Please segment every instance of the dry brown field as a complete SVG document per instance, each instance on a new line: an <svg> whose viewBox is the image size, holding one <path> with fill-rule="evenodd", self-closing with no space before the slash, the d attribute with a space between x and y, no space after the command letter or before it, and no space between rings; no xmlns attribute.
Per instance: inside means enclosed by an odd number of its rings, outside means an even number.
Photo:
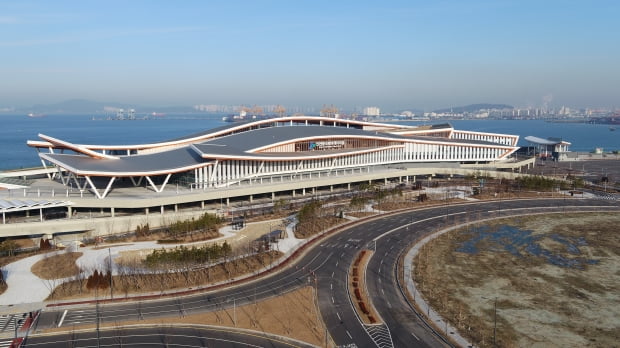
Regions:
<svg viewBox="0 0 620 348"><path fill-rule="evenodd" d="M456 326L461 334L480 347L492 347L494 339L499 347L617 347L620 340L620 235L618 231L620 215L601 213L551 214L502 219L479 225L470 225L443 235L425 245L415 259L414 278L419 288L435 309Z"/></svg>

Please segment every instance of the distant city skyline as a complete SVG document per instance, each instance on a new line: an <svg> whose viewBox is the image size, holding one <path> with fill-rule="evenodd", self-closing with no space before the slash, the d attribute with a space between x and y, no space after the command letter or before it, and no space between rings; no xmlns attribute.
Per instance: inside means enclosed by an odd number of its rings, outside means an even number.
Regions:
<svg viewBox="0 0 620 348"><path fill-rule="evenodd" d="M575 108L620 107L620 47L617 43L620 32L617 22L620 4L611 0L577 1L487 0L429 2L425 1L352 2L231 1L223 2L108 1L104 3L71 1L27 1L0 1L0 110L37 104L51 104L73 99L155 106L189 106L203 104L231 105L278 104L304 107L330 105L345 108L377 106L382 110L433 109L484 102L537 107L545 104Z"/></svg>

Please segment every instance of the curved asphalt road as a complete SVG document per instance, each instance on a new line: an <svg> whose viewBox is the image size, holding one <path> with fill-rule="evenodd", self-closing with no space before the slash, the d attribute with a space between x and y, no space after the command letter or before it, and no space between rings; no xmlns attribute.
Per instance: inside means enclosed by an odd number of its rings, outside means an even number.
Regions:
<svg viewBox="0 0 620 348"><path fill-rule="evenodd" d="M528 200L500 201L439 207L431 209L414 211L389 217L377 221L384 234L376 240L376 251L368 264L366 277L368 290L372 297L373 304L389 328L394 347L435 347L443 345L409 306L397 283L397 264L401 251L421 236L454 224L455 218L459 221L470 220L547 212L566 212L582 210L603 210L609 208L617 211L620 207L616 202L596 200L545 199L547 200Z"/></svg>
<svg viewBox="0 0 620 348"><path fill-rule="evenodd" d="M414 240L445 225L447 220L452 225L455 216L469 216L471 220L490 217L550 211L569 211L577 209L619 209L618 203L610 200L580 199L563 199L526 200L483 202L440 206L396 214L371 220L325 238L319 245L310 249L291 266L267 277L231 288L196 295L158 300L102 305L55 311L43 311L37 323L37 329L62 326L67 327L78 324L95 324L98 315L101 322L113 322L180 316L201 312L225 309L229 312L234 307L282 294L306 285L317 286L320 310L328 330L336 345L354 345L358 347L391 346L391 341L397 347L437 347L445 344L416 314L409 306L396 284L396 267L398 256ZM373 327L370 334L357 318L348 295L347 282L347 271L361 248L375 248L372 239L376 239L376 251L368 263L367 286L374 305L389 330Z"/></svg>
<svg viewBox="0 0 620 348"><path fill-rule="evenodd" d="M195 347L217 347L221 348L258 347L289 348L296 347L313 347L309 345L303 345L298 342L271 337L254 332L233 329L196 326L165 326L167 327L122 328L100 331L98 335L95 330L88 332L71 332L59 335L50 335L29 337L22 347L40 348L55 347L174 347L190 348Z"/></svg>

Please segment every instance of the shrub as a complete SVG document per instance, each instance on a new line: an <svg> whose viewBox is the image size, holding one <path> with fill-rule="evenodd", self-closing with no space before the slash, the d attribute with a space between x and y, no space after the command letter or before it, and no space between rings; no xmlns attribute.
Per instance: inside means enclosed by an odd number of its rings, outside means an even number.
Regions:
<svg viewBox="0 0 620 348"><path fill-rule="evenodd" d="M358 303L361 310L364 314L369 314L369 312L365 304L365 302L361 301L358 302Z"/></svg>
<svg viewBox="0 0 620 348"><path fill-rule="evenodd" d="M94 289L105 289L109 287L111 278L111 272L109 271L105 274L96 270L88 278L86 284L87 289L91 290Z"/></svg>
<svg viewBox="0 0 620 348"><path fill-rule="evenodd" d="M361 295L360 289L359 288L355 288L355 291L354 291L356 299L359 301L361 301L362 300Z"/></svg>

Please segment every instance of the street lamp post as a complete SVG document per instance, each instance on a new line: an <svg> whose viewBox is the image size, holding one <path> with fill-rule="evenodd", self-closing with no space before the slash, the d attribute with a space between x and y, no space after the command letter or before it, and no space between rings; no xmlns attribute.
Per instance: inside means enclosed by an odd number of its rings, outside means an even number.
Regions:
<svg viewBox="0 0 620 348"><path fill-rule="evenodd" d="M112 265L111 250L112 249L108 248L109 254L109 263L110 281L109 279L110 285L110 295L112 299L113 297L113 278Z"/></svg>
<svg viewBox="0 0 620 348"><path fill-rule="evenodd" d="M449 193L446 189L445 194L445 223L447 226L448 222L448 193Z"/></svg>
<svg viewBox="0 0 620 348"><path fill-rule="evenodd" d="M493 346L496 347L497 347L496 342L496 337L497 319L497 297L495 297L494 302L494 321L493 340Z"/></svg>
<svg viewBox="0 0 620 348"><path fill-rule="evenodd" d="M501 186L500 189L498 193L499 200L498 203L498 216L501 216L501 204L502 200L501 195Z"/></svg>
<svg viewBox="0 0 620 348"><path fill-rule="evenodd" d="M97 348L101 347L100 346L100 323L99 304L97 293L97 290L96 292L96 330Z"/></svg>
<svg viewBox="0 0 620 348"><path fill-rule="evenodd" d="M494 320L493 331L493 346L494 348L497 347L496 343L497 323L497 297L494 297L494 315L493 322ZM490 300L489 298L481 297L482 299L486 300Z"/></svg>

